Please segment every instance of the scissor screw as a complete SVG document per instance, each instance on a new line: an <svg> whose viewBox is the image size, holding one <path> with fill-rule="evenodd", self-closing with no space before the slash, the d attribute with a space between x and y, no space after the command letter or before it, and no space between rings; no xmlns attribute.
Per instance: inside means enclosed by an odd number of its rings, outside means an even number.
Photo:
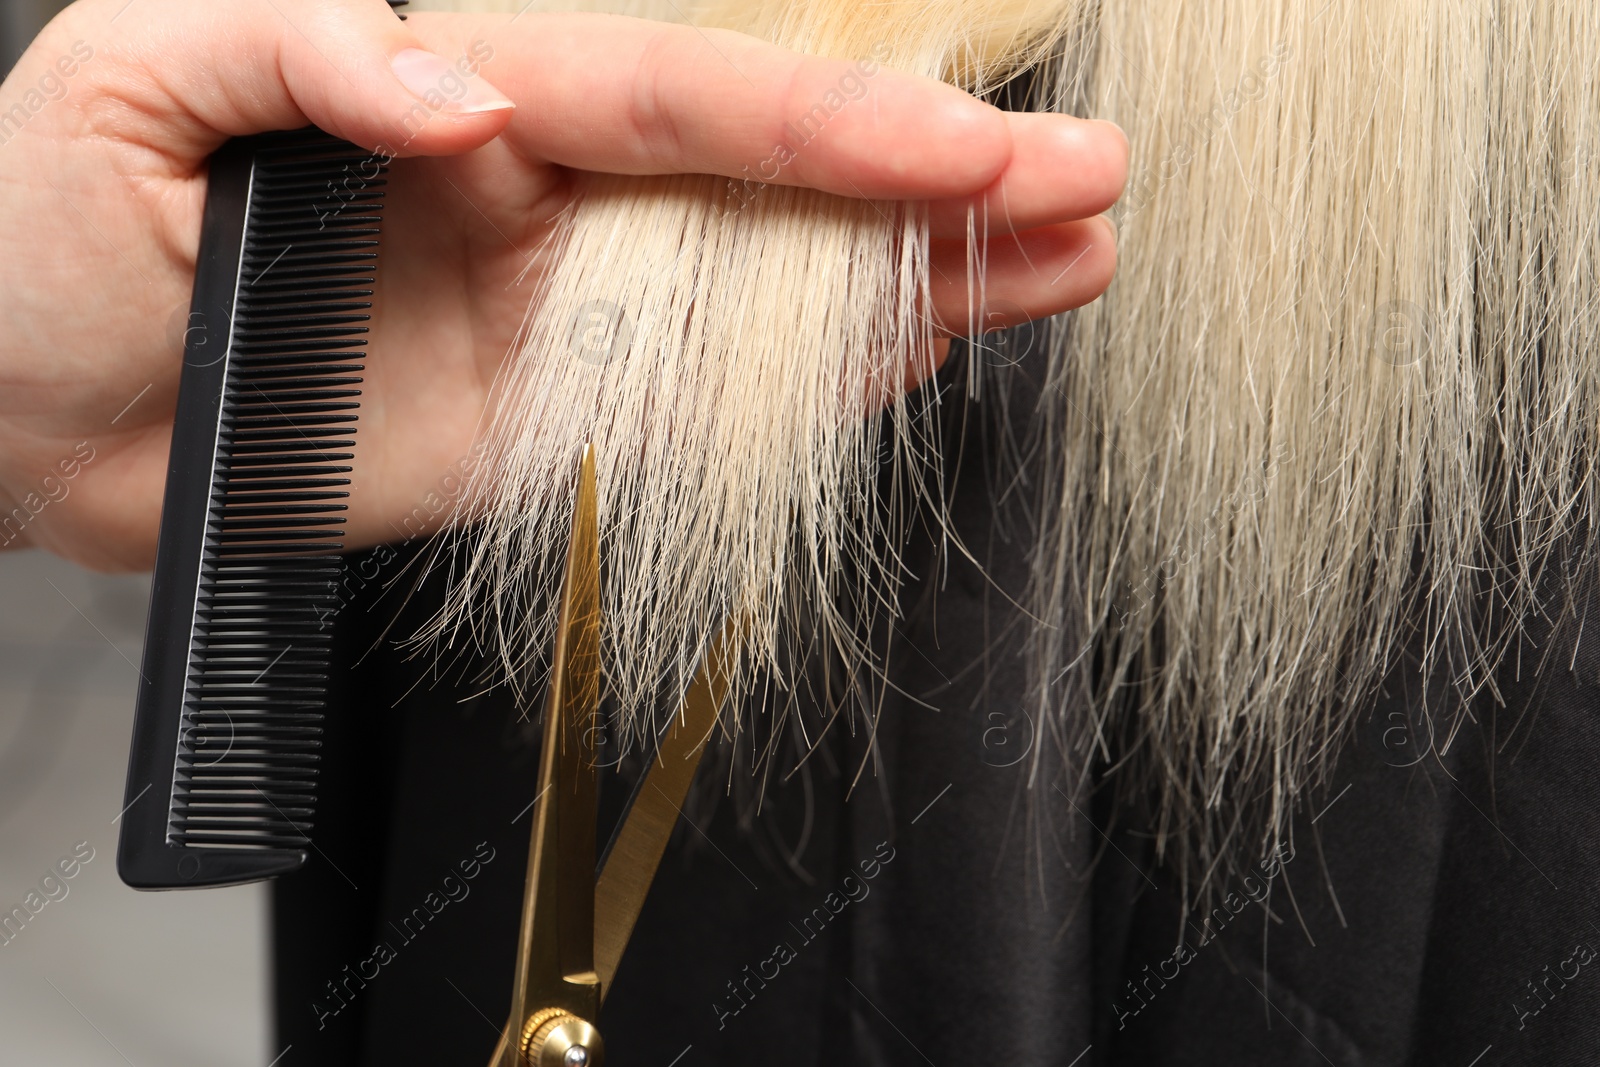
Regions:
<svg viewBox="0 0 1600 1067"><path fill-rule="evenodd" d="M604 1067L604 1046L598 1031L588 1022L562 1009L544 1009L529 1016L524 1026L522 1050L524 1062L531 1067Z"/></svg>

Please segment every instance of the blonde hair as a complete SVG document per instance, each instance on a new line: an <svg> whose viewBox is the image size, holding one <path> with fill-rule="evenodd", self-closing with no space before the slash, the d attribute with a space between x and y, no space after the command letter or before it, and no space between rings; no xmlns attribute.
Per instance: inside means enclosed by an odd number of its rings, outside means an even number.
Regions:
<svg viewBox="0 0 1600 1067"><path fill-rule="evenodd" d="M1024 65L1041 63L1042 105L1118 121L1131 135L1133 174L1118 216L1121 268L1108 296L1056 325L1045 394L1032 657L1037 705L1054 743L1035 750L1034 780L1062 757L1076 772L1103 760L1131 795L1154 797L1157 846L1199 887L1236 854L1254 856L1280 838L1407 640L1416 637L1424 669L1461 699L1494 692L1493 676L1566 544L1593 529L1595 433L1600 10L1584 0L1161 0L851 4L730 2L689 8L692 22L735 27L797 49L856 58L885 41L884 63L986 89ZM578 443L600 441L613 684L634 705L689 668L722 615L753 619L752 664L777 668L786 609L805 610L820 639L858 669L872 661L862 621L893 607L896 541L871 491L885 442L900 462L938 462L911 416L896 408L883 441L864 396L928 353L926 228L917 210L771 186L732 212L729 182L715 178L593 178L566 222L560 250L505 373L489 441L498 481L482 483L472 504L487 526L435 637L467 625L496 642L515 677L549 630L528 596L548 591ZM572 330L598 309L606 359L587 359Z"/></svg>
<svg viewBox="0 0 1600 1067"><path fill-rule="evenodd" d="M902 405L874 417L913 366L931 371L934 335L929 315L928 226L921 205L864 201L781 185L709 176L623 177L587 174L555 238L526 321L496 386L482 477L467 492L462 511L479 523L454 575L457 592L423 637L448 642L464 631L498 652L513 683L527 681L551 635L548 602L569 514L575 457L586 442L597 447L603 553L604 647L625 730L640 731L658 691L683 688L723 617L738 618L747 629L739 691L760 674L787 685L788 617L805 612L805 636L856 671L871 661L864 626L894 602L897 538L874 493L884 448L932 462L925 435ZM881 4L712 1L687 8L696 25L736 29L802 52L856 61L837 87L796 123L813 137L839 107L870 106L870 79L882 65L986 89L1028 62L1061 30L1059 0L889 0Z"/></svg>
<svg viewBox="0 0 1600 1067"><path fill-rule="evenodd" d="M1114 761L1129 792L1155 795L1157 843L1201 881L1242 847L1248 860L1287 832L1296 800L1322 779L1376 686L1414 637L1424 676L1448 682L1449 702L1427 708L1446 747L1463 700L1494 693L1494 673L1538 599L1560 546L1587 535L1595 519L1597 210L1600 206L1600 9L1578 0L1275 0L1120 0L1102 5L1089 75L1078 87L1091 110L1129 130L1134 164L1119 216L1121 266L1108 296L1074 316L1053 357L1045 522L1035 562L1040 617L1088 627L1087 645L1058 626L1038 630L1043 701L1072 760ZM1061 712L1060 687L1075 682L1093 695L1093 715Z"/></svg>

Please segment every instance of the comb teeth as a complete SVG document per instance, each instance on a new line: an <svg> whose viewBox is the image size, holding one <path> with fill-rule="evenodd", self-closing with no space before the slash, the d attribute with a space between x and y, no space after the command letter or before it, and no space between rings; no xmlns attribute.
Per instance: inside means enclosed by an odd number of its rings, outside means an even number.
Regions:
<svg viewBox="0 0 1600 1067"><path fill-rule="evenodd" d="M168 843L186 848L295 850L309 844L329 668L329 637L323 620L336 608L349 482L383 197L380 163L356 148L312 131L263 139L256 148L217 430L168 825Z"/></svg>
<svg viewBox="0 0 1600 1067"><path fill-rule="evenodd" d="M296 871L307 861L329 683L331 638L325 621L339 605L342 547L388 159L310 129L234 139L212 156L168 467L117 855L123 882L144 890L241 884Z"/></svg>

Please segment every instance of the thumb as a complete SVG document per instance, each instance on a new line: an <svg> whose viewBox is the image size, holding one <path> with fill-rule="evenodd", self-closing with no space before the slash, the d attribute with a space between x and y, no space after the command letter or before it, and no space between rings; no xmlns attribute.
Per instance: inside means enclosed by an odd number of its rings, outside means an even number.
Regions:
<svg viewBox="0 0 1600 1067"><path fill-rule="evenodd" d="M390 155L445 155L469 151L500 134L516 105L483 77L478 68L494 51L483 41L473 43L462 55L447 57L430 52L384 0L104 0L92 0L78 34L91 30L109 61L96 66L97 76L113 99L131 103L133 121L155 121L164 127L155 145L210 154L225 138L312 124L360 146Z"/></svg>

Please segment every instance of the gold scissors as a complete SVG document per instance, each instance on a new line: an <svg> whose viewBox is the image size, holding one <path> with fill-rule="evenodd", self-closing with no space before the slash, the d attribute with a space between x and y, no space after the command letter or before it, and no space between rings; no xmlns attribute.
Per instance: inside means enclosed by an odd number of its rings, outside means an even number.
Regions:
<svg viewBox="0 0 1600 1067"><path fill-rule="evenodd" d="M635 791L596 875L596 743L599 733L600 648L599 555L595 462L592 445L582 455L545 715L542 750L510 1016L489 1067L601 1067L605 1047L597 1025L598 1015L727 693L729 668L738 654L736 628L728 624L712 645Z"/></svg>

